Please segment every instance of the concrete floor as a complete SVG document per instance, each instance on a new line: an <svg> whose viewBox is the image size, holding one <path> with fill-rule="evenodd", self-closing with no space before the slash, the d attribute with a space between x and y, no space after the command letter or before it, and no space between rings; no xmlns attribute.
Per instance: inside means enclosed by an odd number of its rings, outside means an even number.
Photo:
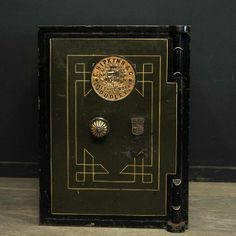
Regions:
<svg viewBox="0 0 236 236"><path fill-rule="evenodd" d="M38 201L39 196L38 183L38 179L3 178L0 178L0 236L75 236L121 236L142 236L153 236L176 235L166 232L165 230L151 229L97 228L81 227L66 227L38 226ZM236 183L190 183L190 225L188 230L182 235L191 236L211 236L236 235Z"/></svg>

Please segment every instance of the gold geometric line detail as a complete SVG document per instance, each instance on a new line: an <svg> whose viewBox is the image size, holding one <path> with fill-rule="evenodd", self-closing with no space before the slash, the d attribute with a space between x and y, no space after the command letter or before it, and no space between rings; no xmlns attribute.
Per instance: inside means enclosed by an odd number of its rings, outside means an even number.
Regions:
<svg viewBox="0 0 236 236"><path fill-rule="evenodd" d="M125 174L129 172L126 172L126 168L127 169L130 167L153 167L149 165L135 165L129 164L131 165L126 165L120 172L120 174Z"/></svg>
<svg viewBox="0 0 236 236"><path fill-rule="evenodd" d="M88 154L88 157L89 155L92 159L92 166L94 167L96 165L101 167L104 171L105 172L93 172L96 173L102 173L109 174L109 171L101 164L94 164L94 159L95 159L93 155L86 149L84 147L84 153L85 159L87 155L85 154Z"/></svg>
<svg viewBox="0 0 236 236"><path fill-rule="evenodd" d="M75 63L75 73L78 74L83 74L83 80L77 80L75 81L82 82L83 82L83 93L85 98L92 90L91 87L87 92L86 89L86 82L90 82L90 80L86 80L86 74L90 74L92 72L86 71L85 67L85 63ZM78 66L82 66L82 69L80 70L79 71Z"/></svg>
<svg viewBox="0 0 236 236"><path fill-rule="evenodd" d="M136 88L135 89L143 98L143 94ZM138 82L138 81L137 80L137 82Z"/></svg>
<svg viewBox="0 0 236 236"><path fill-rule="evenodd" d="M89 174L94 174L92 175L96 174L95 175L101 174L102 175L107 173L103 172L89 172L85 171L87 172L76 172L78 174L84 174L85 173L86 175Z"/></svg>
<svg viewBox="0 0 236 236"><path fill-rule="evenodd" d="M132 165L133 164L129 165L126 165L120 172L120 174L125 175L134 175L134 179L136 183L136 176L141 176L142 178L142 183L150 183L148 184L153 183L153 174L151 173L145 173L144 171L144 167L152 167L149 165L144 165L144 160L142 160L142 165L136 165L136 158L134 158L134 164ZM127 167L133 167L133 172L126 172L125 170L129 168ZM142 168L141 172L136 171L136 167L142 167ZM145 176L146 178L148 175L149 179L150 180L145 180Z"/></svg>
<svg viewBox="0 0 236 236"><path fill-rule="evenodd" d="M149 176L153 175L150 173L136 173L135 172L136 177L137 175L140 176L138 175ZM134 173L132 172L127 172L122 174L127 175L125 174L129 175L133 175ZM78 171L77 173L79 173ZM82 173L82 172L81 171L81 173ZM89 173L89 172L88 171L88 173Z"/></svg>
<svg viewBox="0 0 236 236"><path fill-rule="evenodd" d="M140 74L142 75L142 79L141 81L137 81L137 82L141 82L142 84L142 91L141 91L137 88L135 88L136 91L143 97L144 97L145 91L145 74L153 74L153 63L143 63L142 66L142 70L141 72L137 72L135 73ZM148 66L151 66L151 70L150 71L146 71L145 68L146 67Z"/></svg>
<svg viewBox="0 0 236 236"><path fill-rule="evenodd" d="M86 93L84 94L84 98L85 97L93 90L91 89Z"/></svg>
<svg viewBox="0 0 236 236"><path fill-rule="evenodd" d="M95 181L95 175L98 174L109 174L109 171L101 164L95 164L94 161L95 158L94 157L88 150L84 148L83 154L84 152L83 159L83 163L77 163L77 159L76 161L76 165L79 166L83 166L83 172L76 172L76 182L85 182L87 173L88 174L92 174L93 178L93 181ZM95 166L99 166L103 171L95 171L94 168ZM92 167L92 171L86 172L86 166L90 166ZM92 164L85 163L89 156L92 161ZM78 174L83 174L83 179L78 180Z"/></svg>
<svg viewBox="0 0 236 236"><path fill-rule="evenodd" d="M120 174L123 174L128 173L124 171L130 167L153 167L149 165L139 165L129 164L131 165L126 165L120 172Z"/></svg>

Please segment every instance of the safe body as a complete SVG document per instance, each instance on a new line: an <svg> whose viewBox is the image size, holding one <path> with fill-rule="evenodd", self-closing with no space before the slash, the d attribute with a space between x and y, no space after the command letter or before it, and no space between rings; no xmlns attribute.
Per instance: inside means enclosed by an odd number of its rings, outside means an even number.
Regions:
<svg viewBox="0 0 236 236"><path fill-rule="evenodd" d="M41 190L40 207L40 221L44 224L69 224L99 226L166 227L171 231L182 231L186 228L188 221L188 111L189 85L189 27L183 26L46 26L39 29L39 93L41 168L40 185Z"/></svg>

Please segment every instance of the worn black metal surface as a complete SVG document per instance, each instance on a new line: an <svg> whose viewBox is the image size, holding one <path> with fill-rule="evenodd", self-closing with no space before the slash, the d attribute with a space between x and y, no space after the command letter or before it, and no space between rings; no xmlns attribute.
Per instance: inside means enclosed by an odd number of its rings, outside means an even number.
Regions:
<svg viewBox="0 0 236 236"><path fill-rule="evenodd" d="M41 159L40 188L41 193L40 202L40 223L45 224L85 225L92 226L110 226L133 227L159 227L163 228L167 227L169 231L182 231L188 226L188 122L189 100L189 43L190 39L189 34L190 26L41 26L39 32L39 86L40 140ZM167 179L167 213L163 216L130 216L110 214L109 216L95 215L52 214L51 190L53 184L50 177L51 173L50 152L50 137L51 133L50 120L50 85L49 74L50 70L49 61L49 39L54 38L122 38L168 38L169 43L168 58L168 82L178 82L178 111L177 158L177 171L175 175L169 175ZM67 198L60 204L66 204Z"/></svg>

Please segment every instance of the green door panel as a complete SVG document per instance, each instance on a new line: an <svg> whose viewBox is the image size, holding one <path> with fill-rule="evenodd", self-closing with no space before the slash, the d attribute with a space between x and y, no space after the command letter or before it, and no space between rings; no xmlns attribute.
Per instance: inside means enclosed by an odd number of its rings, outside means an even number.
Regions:
<svg viewBox="0 0 236 236"><path fill-rule="evenodd" d="M167 174L176 174L177 142L177 82L167 82L168 70L168 38L51 38L50 43L50 100L51 112L50 116L51 180L51 214L76 215L115 215L148 216L161 216L167 214ZM103 58L112 55L122 56L134 66L136 73L136 82L135 87L127 97L118 101L108 101L100 97L93 89L91 83L91 72L95 64ZM90 122L96 117L106 118L110 126L110 131L106 137L99 139L92 137L89 128ZM132 118L144 118L144 133L140 135L132 135Z"/></svg>

